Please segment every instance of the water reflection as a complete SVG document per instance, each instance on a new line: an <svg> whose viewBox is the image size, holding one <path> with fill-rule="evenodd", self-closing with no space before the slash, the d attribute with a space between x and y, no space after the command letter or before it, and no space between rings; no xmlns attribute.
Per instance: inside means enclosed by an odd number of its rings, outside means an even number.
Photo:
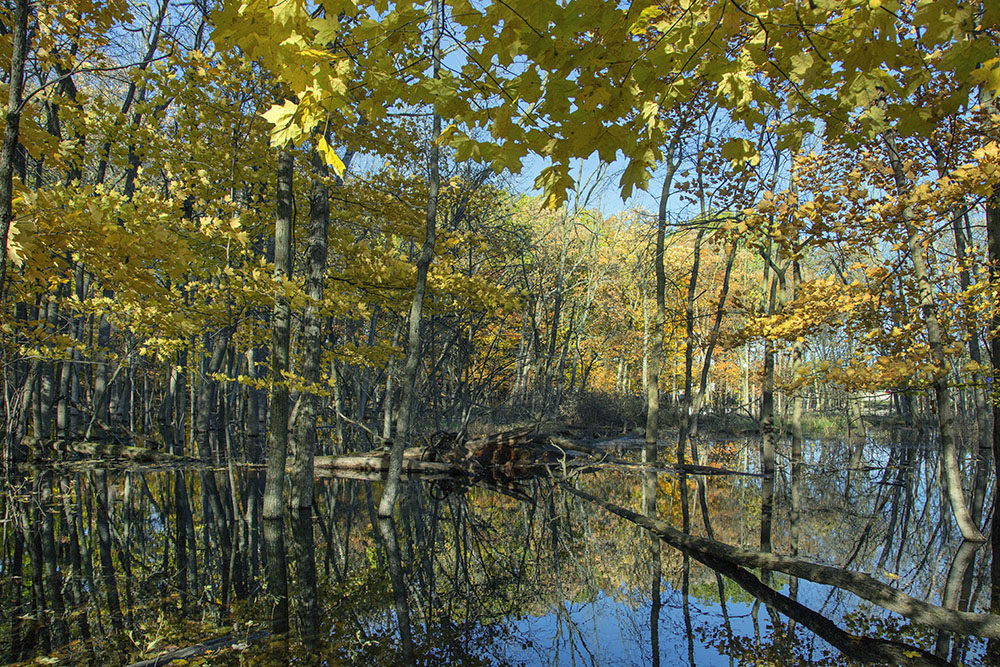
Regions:
<svg viewBox="0 0 1000 667"><path fill-rule="evenodd" d="M449 479L407 481L397 516L379 522L374 507L378 480L317 478L313 506L298 508L281 522L262 520L262 473L256 468L194 469L32 468L7 481L0 558L3 659L15 663L47 654L69 664L129 664L187 647L187 660L216 664L282 664L292 659L310 663L509 665L530 664L636 665L849 664L978 664L984 660L985 640L955 630L985 631L960 612L981 610L988 602L990 561L983 548L959 544L937 492L934 450L906 438L876 443L807 442L801 466L779 466L772 490L754 475L695 476L613 466L565 480L527 479L498 488L466 488ZM746 546L745 553L761 553L761 491L773 495L769 543L775 556L783 554L868 574L921 602L924 626L858 598L858 579L836 587L814 582L833 575L783 561L756 571L739 559L704 551L707 543ZM757 473L755 442L714 442L707 462ZM649 527L682 525L686 509L696 542ZM616 517L600 504L624 508ZM268 573L288 571L286 583ZM284 621L291 627L287 640L280 633Z"/></svg>

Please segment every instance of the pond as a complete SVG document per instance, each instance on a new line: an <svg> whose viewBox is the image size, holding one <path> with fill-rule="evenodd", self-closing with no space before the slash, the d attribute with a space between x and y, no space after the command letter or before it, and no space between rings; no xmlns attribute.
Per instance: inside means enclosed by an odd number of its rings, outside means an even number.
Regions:
<svg viewBox="0 0 1000 667"><path fill-rule="evenodd" d="M470 486L452 479L409 479L393 521L376 521L379 480L318 478L313 513L295 514L276 530L284 544L278 552L261 517L262 469L246 466L211 468L69 463L23 469L17 488L5 494L0 577L3 605L0 633L5 663L36 661L51 664L133 664L167 654L177 664L246 665L296 664L365 665L711 665L985 664L987 644L982 628L990 593L990 548L964 545L938 490L936 449L922 438L897 433L864 442L809 441L801 479L793 480L780 456L770 526L774 568L761 568L761 483L757 440L721 439L702 443L707 463L730 473L694 475L638 465L640 442L626 439L603 443L617 462L558 476L495 480ZM269 632L276 607L275 587L266 577L268 557L287 560L291 632L285 637ZM745 548L724 557L705 548L719 543ZM682 529L686 513L692 540L664 525ZM942 606L975 613L949 616ZM905 616L885 608L916 610ZM660 459L674 448L665 441Z"/></svg>

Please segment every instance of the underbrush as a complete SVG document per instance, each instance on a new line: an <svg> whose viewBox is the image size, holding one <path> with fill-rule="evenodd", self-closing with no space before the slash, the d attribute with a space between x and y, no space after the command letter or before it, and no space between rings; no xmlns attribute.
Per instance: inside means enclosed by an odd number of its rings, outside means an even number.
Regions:
<svg viewBox="0 0 1000 667"><path fill-rule="evenodd" d="M630 432L645 423L645 404L639 396L618 396L603 392L586 391L575 393L563 402L560 417L570 425L591 429L619 429L623 432Z"/></svg>
<svg viewBox="0 0 1000 667"><path fill-rule="evenodd" d="M759 422L752 417L744 413L729 412L720 414L720 413L705 411L699 418L699 430L720 433L740 435L757 433L760 429Z"/></svg>
<svg viewBox="0 0 1000 667"><path fill-rule="evenodd" d="M541 418L526 407L499 406L477 416L468 424L468 434L473 437L529 426L546 431L567 429L581 431L581 437L597 437L621 434L643 434L646 420L646 408L644 398L638 395L618 395L597 391L585 391L572 394L564 399L556 417L548 419ZM863 434L866 430L914 426L933 429L936 425L932 415L918 416L916 424L895 414L865 415L860 424L849 425L847 412L837 409L802 413L802 432L808 438L843 438ZM699 417L699 429L703 432L743 436L760 434L758 414L726 409L717 412L706 406ZM661 403L659 422L662 429L677 429L680 419L680 406L673 404L666 395ZM787 415L775 414L776 432L790 435L791 426Z"/></svg>

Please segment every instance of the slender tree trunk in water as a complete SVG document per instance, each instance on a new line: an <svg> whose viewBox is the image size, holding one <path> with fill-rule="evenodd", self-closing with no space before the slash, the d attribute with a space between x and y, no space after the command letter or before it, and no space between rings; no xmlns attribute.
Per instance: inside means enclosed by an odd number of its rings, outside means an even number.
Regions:
<svg viewBox="0 0 1000 667"><path fill-rule="evenodd" d="M319 154L314 152L311 161L315 173L312 178L310 197L310 220L307 257L306 293L310 300L304 315L302 344L304 349L303 380L306 388L299 398L296 445L292 467L291 499L299 597L298 612L303 641L311 647L319 637L319 611L312 515L314 488L314 457L317 437L316 428L318 398L311 388L319 383L322 352L321 314L319 307L323 297L323 284L327 265L329 216L329 192L325 182L327 168ZM344 162L349 165L349 155Z"/></svg>
<svg viewBox="0 0 1000 667"><path fill-rule="evenodd" d="M4 133L0 150L0 303L4 302L6 293L7 247L10 227L13 219L13 182L14 162L18 144L23 97L25 64L27 55L29 0L16 0L14 8L11 62L8 83L8 101L5 119Z"/></svg>
<svg viewBox="0 0 1000 667"><path fill-rule="evenodd" d="M913 267L913 277L917 284L918 297L933 361L935 366L933 386L935 394L941 451L942 482L944 491L963 537L967 540L981 542L986 540L969 511L962 485L962 477L958 462L955 419L951 391L948 385L949 368L945 353L938 310L933 291L924 243L925 239L913 218L912 211L908 205L900 214L907 233L909 254ZM904 169L892 137L885 135L884 139L893 173L898 196L902 196L909 191Z"/></svg>
<svg viewBox="0 0 1000 667"><path fill-rule="evenodd" d="M292 508L292 531L294 548L293 557L295 565L295 578L297 590L297 614L302 644L310 650L316 647L319 639L320 611L315 555L315 544L313 524L313 507L309 506Z"/></svg>
<svg viewBox="0 0 1000 667"><path fill-rule="evenodd" d="M982 526L984 508L992 456L992 443L991 416L987 401L988 383L981 373L973 372L971 376L971 386L976 415L978 452L976 458L971 501L971 512L972 520L977 527ZM972 236L963 227L963 222L968 223L968 212L964 206L956 206L952 212L952 229L958 266L959 287L964 292L969 290L971 283L969 271L968 246ZM969 359L978 366L983 362L980 344L980 328L975 322L970 322L967 328ZM945 149L938 145L932 145L932 151L934 155L939 178L945 178L951 170Z"/></svg>
<svg viewBox="0 0 1000 667"><path fill-rule="evenodd" d="M315 172L311 180L310 205L310 220L308 241L305 291L310 300L303 315L302 347L304 351L303 368L303 381L305 388L299 397L296 420L297 438L292 466L291 505L293 509L311 508L313 504L313 464L317 437L316 426L318 397L311 388L320 381L320 367L322 351L321 315L319 309L323 296L323 285L327 262L327 237L329 222L329 192L324 180L328 170L319 155L314 152L311 157L312 167Z"/></svg>
<svg viewBox="0 0 1000 667"><path fill-rule="evenodd" d="M282 281L291 278L291 239L293 220L292 182L294 163L290 153L283 150L278 155L277 194L277 210L275 228L275 279L278 284L275 296L272 330L272 348L271 371L272 392L269 429L267 439L265 491L263 502L264 534L267 564L268 594L272 602L271 631L280 634L288 631L287 563L284 542L284 509L283 496L285 467L288 450L288 429L289 391L284 375L289 369L290 311L288 299L281 286Z"/></svg>
<svg viewBox="0 0 1000 667"><path fill-rule="evenodd" d="M22 596L24 557L24 534L20 529L16 529L11 532L14 541L12 558L7 576L7 583L10 591L7 597L9 608L7 615L9 619L9 642L4 657L6 663L14 663L22 657L22 623L26 610L23 606ZM15 512L18 511L15 505Z"/></svg>
<svg viewBox="0 0 1000 667"><path fill-rule="evenodd" d="M800 490L802 482L803 460L803 435L802 422L803 402L801 388L795 387L791 397L791 442L789 531L791 543L791 556L797 556L800 542ZM799 260L792 259L792 277L788 284L788 302L794 301L798 284L801 280L801 272ZM791 372L793 382L803 363L803 344L797 340L792 347ZM790 598L796 601L798 590L798 578L793 577L790 582Z"/></svg>
<svg viewBox="0 0 1000 667"><path fill-rule="evenodd" d="M700 267L701 246L706 229L702 227L697 233L694 245L692 267L685 305L685 355L684 378L684 397L680 409L678 440L676 452L676 461L680 469L678 476L682 514L682 523L684 532L690 532L690 513L687 489L687 476L683 469L686 459L693 407L692 394L693 390L694 342L694 304Z"/></svg>
<svg viewBox="0 0 1000 667"><path fill-rule="evenodd" d="M762 489L760 539L761 551L771 552L771 538L773 519L773 506L775 479L775 461L776 441L774 417L775 353L773 340L764 339L764 359L761 406L761 418L762 438L761 455ZM768 299L768 315L774 315L777 286L777 277L771 277L770 292ZM768 585L770 578L770 572L762 572L762 580Z"/></svg>
<svg viewBox="0 0 1000 667"><path fill-rule="evenodd" d="M401 380L401 392L395 436L393 440L385 486L379 503L378 512L380 517L390 517L398 495L402 466L402 455L408 441L411 423L417 372L420 359L422 313L429 267L433 259L436 233L438 194L440 183L438 138L441 132L441 116L434 112L429 150L429 172L425 238L416 265L416 281L408 320L409 330L406 360ZM434 0L432 7L433 41L432 48L433 78L439 78L440 72L441 6Z"/></svg>
<svg viewBox="0 0 1000 667"><path fill-rule="evenodd" d="M183 430L178 428L177 412L183 414L183 410L176 409L186 393L185 373L186 353L178 352L177 363L171 367L167 390L162 401L158 418L159 431L165 447L168 452L179 456L183 455ZM174 584L180 595L181 605L186 604L188 589L188 556L187 549L188 527L192 520L184 479L184 472L174 471L170 474L176 522L174 545Z"/></svg>
<svg viewBox="0 0 1000 667"><path fill-rule="evenodd" d="M955 418L950 389L948 385L948 367L945 357L936 305L933 300L921 237L912 225L909 230L909 248L920 295L921 309L924 317L933 359L938 368L933 383L936 401L941 448L942 481L945 493L964 539L972 541L983 542L986 538L980 531L969 511L962 486L961 472L959 468L955 428Z"/></svg>
<svg viewBox="0 0 1000 667"><path fill-rule="evenodd" d="M985 501L989 482L989 471L992 464L992 435L990 413L987 398L987 380L979 373L973 373L971 379L972 391L976 417L978 451L976 460L971 502L972 519L976 526L982 526ZM960 288L964 291L969 290L971 282L967 265L967 236L961 222L969 217L967 212L956 212L953 216L953 234L955 239L956 257L960 266L959 274ZM970 324L967 330L969 355L970 360L979 366L983 362L980 344L980 330L975 324Z"/></svg>
<svg viewBox="0 0 1000 667"><path fill-rule="evenodd" d="M666 318L666 308L665 303L666 281L664 265L664 253L667 219L667 209L673 178L679 161L674 160L679 145L680 135L676 134L667 153L667 171L665 175L658 206L656 244L654 259L656 313L654 330L649 351L646 392L647 409L643 457L645 462L652 462L656 460L656 451L659 435L659 404L660 400L659 381L663 361Z"/></svg>
<svg viewBox="0 0 1000 667"><path fill-rule="evenodd" d="M180 592L182 603L187 600L187 592L194 586L197 579L197 566L196 552L193 547L195 534L194 519L186 483L186 475L179 471L174 474L174 498L177 511L177 531L175 549L175 564L178 588ZM183 455L184 451L185 416L187 403L187 375L188 351L180 351L178 358L175 393L174 428L175 437L173 454Z"/></svg>
<svg viewBox="0 0 1000 667"><path fill-rule="evenodd" d="M704 355L700 376L699 387L692 400L690 420L688 430L688 438L694 464L702 464L698 450L697 441L700 415L707 391L709 374L715 348L718 341L729 288L732 269L736 253L736 243L730 243L727 250L727 261L712 328ZM700 475L696 477L699 502L705 528L709 538L713 536L706 495L705 477Z"/></svg>
<svg viewBox="0 0 1000 667"><path fill-rule="evenodd" d="M99 589L94 574L93 553L87 538L94 533L92 521L94 514L90 502L92 495L87 492L87 486L83 473L77 473L73 481L73 485L76 498L76 508L77 532L81 537L79 543L83 574L83 578L90 596L94 602L96 627L98 636L104 636L105 632L101 620L101 606L99 602ZM84 518L85 514L91 518L85 522Z"/></svg>
<svg viewBox="0 0 1000 667"><path fill-rule="evenodd" d="M118 533L120 537L119 546L119 563L123 577L123 586L125 594L125 622L130 627L134 627L134 618L135 602L134 595L136 582L133 575L131 559L132 537L132 527L133 473L127 471L124 475L122 498L122 516L121 527Z"/></svg>
<svg viewBox="0 0 1000 667"><path fill-rule="evenodd" d="M84 577L80 547L80 533L77 529L77 520L76 509L72 501L72 490L69 478L65 476L60 476L60 485L63 510L62 514L68 541L70 564L70 584L68 589L71 597L70 604L72 608L79 610L87 608L89 604L89 595L94 591L88 590L86 596L83 588ZM91 634L87 614L81 612L78 616L78 624L82 640L90 640Z"/></svg>
<svg viewBox="0 0 1000 667"><path fill-rule="evenodd" d="M735 243L728 245L726 267L713 323L701 368L699 387L692 399L687 432L693 463L702 465L697 444L700 414L707 390L710 367L718 340L728 294L732 269L735 259L737 249ZM698 475L696 479L699 504L706 534L710 539L714 539L714 532L710 517L704 476ZM725 600L725 585L721 575L716 571L715 576L726 630L728 638L732 636L732 628ZM690 324L693 331L693 317ZM689 296L694 293L691 289ZM679 444L684 441L679 439Z"/></svg>
<svg viewBox="0 0 1000 667"><path fill-rule="evenodd" d="M25 651L31 650L39 645L46 651L52 650L44 620L46 602L44 588L44 577L37 505L31 499L23 504L24 512L21 519L23 523L21 527L29 554L29 559L31 563L31 606L29 614L30 626L24 641Z"/></svg>
<svg viewBox="0 0 1000 667"><path fill-rule="evenodd" d="M990 356L994 381L992 385L993 391L990 402L993 407L993 425L992 434L994 481L993 506L991 528L991 546L990 613L1000 615L1000 403L998 399L996 386L998 369L1000 371L1000 336L994 336L990 342ZM995 190L993 196L988 202L986 212L989 267L989 279L994 290L1000 288L1000 190ZM987 648L987 657L992 664L1000 664L1000 640L989 640ZM994 304L991 326L993 331L1000 330L1000 313Z"/></svg>
<svg viewBox="0 0 1000 667"><path fill-rule="evenodd" d="M244 559L249 596L255 597L259 588L261 557L261 519L264 485L264 473L260 470L248 470L245 473L246 507L243 520L246 527L246 541ZM262 406L266 406L265 394L260 388L250 387L246 390L247 447L249 463L265 463L265 443L266 423L261 413ZM248 376L255 379L259 377L260 368L257 362L259 348L250 347L245 353Z"/></svg>

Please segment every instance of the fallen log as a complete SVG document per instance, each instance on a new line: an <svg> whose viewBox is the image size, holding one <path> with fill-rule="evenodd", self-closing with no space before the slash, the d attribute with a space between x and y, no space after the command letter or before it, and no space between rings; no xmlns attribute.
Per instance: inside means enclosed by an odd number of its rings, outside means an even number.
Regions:
<svg viewBox="0 0 1000 667"><path fill-rule="evenodd" d="M532 426L467 440L458 444L444 453L443 459L461 466L471 466L480 468L497 467L512 469L551 464L560 461L564 461L582 451L593 452L592 448L585 448L565 439L555 436L540 434Z"/></svg>
<svg viewBox="0 0 1000 667"><path fill-rule="evenodd" d="M864 573L819 564L795 558L741 548L714 540L684 533L663 522L631 511L598 498L564 483L559 483L562 488L648 530L672 546L743 567L758 568L781 572L810 581L843 589L888 610L913 620L945 631L1000 640L1000 616L957 611L931 604L893 588Z"/></svg>
<svg viewBox="0 0 1000 667"><path fill-rule="evenodd" d="M561 441L559 445L553 444L554 437L539 434L529 427L472 439L463 439L457 434L440 432L427 437L428 444L405 449L403 455L403 472L413 474L443 474L464 475L498 471L511 475L544 473L555 463L562 463L579 451L591 452L591 448L578 448L568 441ZM389 450L370 451L336 456L316 456L313 464L317 471L383 472L388 470Z"/></svg>
<svg viewBox="0 0 1000 667"><path fill-rule="evenodd" d="M574 442L561 436L540 434L532 426L465 440L458 433L438 432L425 438L426 444L405 449L403 456L403 472L418 475L473 475L497 478L523 477L544 474L560 466L577 470L584 466L603 464L642 470L653 468L665 472L686 472L690 474L748 474L717 467L688 464L683 466L629 462L617 458L601 448ZM389 450L379 450L335 456L315 456L315 468L319 474L331 475L338 471L381 473L388 470Z"/></svg>
<svg viewBox="0 0 1000 667"><path fill-rule="evenodd" d="M389 460L389 451L382 450L372 452L342 455L338 456L316 456L314 460L314 469L323 471L336 470L370 472L383 472L388 470ZM403 472L410 473L442 473L446 472L457 473L462 471L454 465L430 459L424 447L415 447L404 450L403 461Z"/></svg>

